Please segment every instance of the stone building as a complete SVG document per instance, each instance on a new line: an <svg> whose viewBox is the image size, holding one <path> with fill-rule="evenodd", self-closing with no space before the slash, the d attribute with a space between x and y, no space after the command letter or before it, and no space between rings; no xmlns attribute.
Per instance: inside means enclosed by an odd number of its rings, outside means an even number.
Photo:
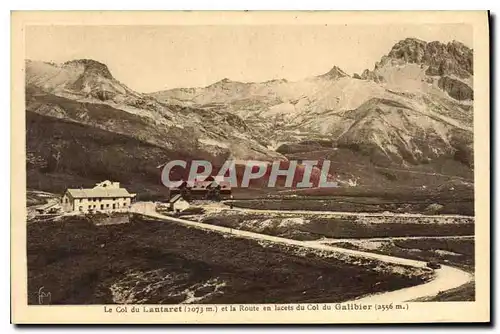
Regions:
<svg viewBox="0 0 500 334"><path fill-rule="evenodd" d="M61 205L64 212L92 212L127 211L130 207L135 194L129 193L127 189L121 188L119 182L112 182L107 180L101 183L97 183L95 187L86 189L67 189L62 198Z"/></svg>

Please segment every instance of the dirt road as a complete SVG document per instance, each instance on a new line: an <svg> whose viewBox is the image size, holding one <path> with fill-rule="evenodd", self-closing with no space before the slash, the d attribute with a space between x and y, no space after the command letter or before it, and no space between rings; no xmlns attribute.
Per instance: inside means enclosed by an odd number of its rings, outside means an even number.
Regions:
<svg viewBox="0 0 500 334"><path fill-rule="evenodd" d="M315 243L315 244L300 241L235 229L191 221L184 219L176 218L163 215L156 212L154 203L134 203L131 211L155 218L181 223L185 225L206 230L216 231L240 237L298 246L306 248L335 252L368 259L372 259L394 264L406 265L420 268L426 266L425 262L416 260L408 259L362 251L348 249ZM472 279L472 275L459 269L447 266L443 266L439 269L435 270L436 275L434 279L424 284L395 291L362 297L359 301L370 303L375 302L402 302L424 297L430 297L434 296L440 292L449 290L460 286L468 282Z"/></svg>
<svg viewBox="0 0 500 334"><path fill-rule="evenodd" d="M371 295L357 299L356 301L370 303L380 303L403 302L417 299L423 297L431 297L436 295L437 293L449 290L460 286L472 280L472 275L466 272L456 268L447 266L443 266L439 269L435 271L437 276L432 280L424 284L389 292Z"/></svg>

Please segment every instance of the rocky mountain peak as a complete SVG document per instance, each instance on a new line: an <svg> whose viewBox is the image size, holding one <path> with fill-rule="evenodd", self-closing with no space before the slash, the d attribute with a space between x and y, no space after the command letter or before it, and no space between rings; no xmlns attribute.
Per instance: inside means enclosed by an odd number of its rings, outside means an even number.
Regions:
<svg viewBox="0 0 500 334"><path fill-rule="evenodd" d="M233 82L232 80L226 77L214 83L214 85L221 85L228 84Z"/></svg>
<svg viewBox="0 0 500 334"><path fill-rule="evenodd" d="M288 80L283 78L281 79L274 79L263 82L266 84L279 84L288 83Z"/></svg>
<svg viewBox="0 0 500 334"><path fill-rule="evenodd" d="M421 63L424 57L427 42L414 38L407 38L400 41L394 45L388 55L388 57L396 59L403 59L407 62L414 63Z"/></svg>
<svg viewBox="0 0 500 334"><path fill-rule="evenodd" d="M342 69L337 66L334 66L330 71L324 74L319 76L319 77L327 79L333 80L344 77L348 77L349 75L342 70Z"/></svg>
<svg viewBox="0 0 500 334"><path fill-rule="evenodd" d="M455 75L461 78L467 78L473 75L473 51L462 43L457 41L453 41L446 44L438 41L427 42L414 38L408 38L395 44L385 59L391 59L402 60L407 63L413 63L429 66L425 74L433 76Z"/></svg>
<svg viewBox="0 0 500 334"><path fill-rule="evenodd" d="M206 87L217 87L226 85L232 83L233 81L226 77Z"/></svg>
<svg viewBox="0 0 500 334"><path fill-rule="evenodd" d="M84 66L84 73L88 75L94 75L101 76L108 79L114 79L111 73L106 65L95 60L89 59L79 59L77 60L72 60L63 64L66 66Z"/></svg>

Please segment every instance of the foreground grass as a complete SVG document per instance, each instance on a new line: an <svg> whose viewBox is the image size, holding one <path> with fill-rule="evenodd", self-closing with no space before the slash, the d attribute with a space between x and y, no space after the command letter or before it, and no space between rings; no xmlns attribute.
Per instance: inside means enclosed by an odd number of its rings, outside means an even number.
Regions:
<svg viewBox="0 0 500 334"><path fill-rule="evenodd" d="M27 237L28 269L28 303L38 304L38 289L43 286L45 292L51 292L51 304L92 304L132 302L137 303L157 303L172 304L184 302L209 303L277 303L300 302L340 302L371 293L393 290L422 283L428 276L411 273L394 273L390 267L367 261L361 265L350 264L335 258L326 257L295 247L260 243L254 240L233 238L229 236L187 227L178 224L133 217L130 224L96 226L84 218L71 217L60 221L33 223L28 225Z"/></svg>
<svg viewBox="0 0 500 334"><path fill-rule="evenodd" d="M430 301L434 302L455 301L475 301L475 282L470 282L466 284L457 288L444 292L442 292L435 296L430 298L422 298L414 301Z"/></svg>

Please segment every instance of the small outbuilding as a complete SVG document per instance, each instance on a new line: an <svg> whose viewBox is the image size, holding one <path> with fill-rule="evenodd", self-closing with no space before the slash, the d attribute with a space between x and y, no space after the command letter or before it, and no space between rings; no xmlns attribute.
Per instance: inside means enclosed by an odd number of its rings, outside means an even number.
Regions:
<svg viewBox="0 0 500 334"><path fill-rule="evenodd" d="M185 210L190 207L190 206L189 202L188 202L182 198L181 194L178 194L174 196L169 200L169 210L175 212L181 212Z"/></svg>
<svg viewBox="0 0 500 334"><path fill-rule="evenodd" d="M195 181L180 181L178 185L170 188L170 197L180 193L184 199L188 201L192 199L203 200L216 200L227 199L231 194L231 184L228 182L220 178L215 178L211 176L207 176L209 177L193 180Z"/></svg>

